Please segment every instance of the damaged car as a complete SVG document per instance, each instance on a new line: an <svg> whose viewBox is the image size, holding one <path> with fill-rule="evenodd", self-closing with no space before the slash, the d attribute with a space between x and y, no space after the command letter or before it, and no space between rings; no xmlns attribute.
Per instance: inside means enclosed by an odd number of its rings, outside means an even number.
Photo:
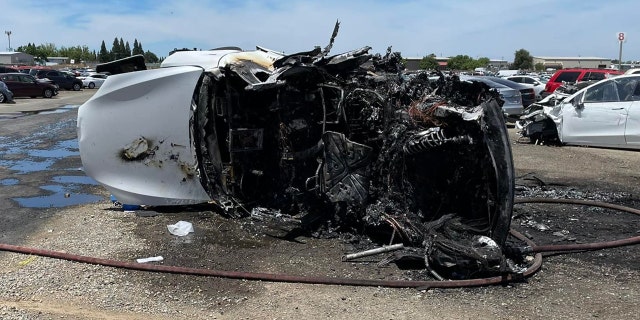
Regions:
<svg viewBox="0 0 640 320"><path fill-rule="evenodd" d="M261 214L299 222L299 229L362 233L381 243L404 243L406 256L421 256L430 270L451 278L469 278L492 274L519 272L503 253L512 215L514 179L511 151L498 93L482 83L443 76L432 82L426 73L405 78L399 53L370 54L370 46L335 55L328 55L337 32L337 25L328 47L286 55L260 47L250 52L231 47L202 51L178 51L165 58L160 69L146 70L134 58L113 62L98 70L112 73L94 95L78 109L79 148L85 173L106 187L122 203L152 206L210 203L232 218Z"/></svg>
<svg viewBox="0 0 640 320"><path fill-rule="evenodd" d="M516 124L521 136L529 138L533 142L555 142L570 145L633 149L640 149L640 75L623 75L593 83L581 89L579 87L565 86L566 91L561 88L548 97L538 103L531 106Z"/></svg>

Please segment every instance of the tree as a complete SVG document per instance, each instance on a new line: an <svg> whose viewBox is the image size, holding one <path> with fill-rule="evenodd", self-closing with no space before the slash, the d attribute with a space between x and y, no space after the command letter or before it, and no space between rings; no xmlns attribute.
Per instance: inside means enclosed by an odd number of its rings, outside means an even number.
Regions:
<svg viewBox="0 0 640 320"><path fill-rule="evenodd" d="M144 52L142 48L140 43L136 40L138 39L134 39L134 42L132 51L132 55L135 55L144 54Z"/></svg>
<svg viewBox="0 0 640 320"><path fill-rule="evenodd" d="M451 70L471 70L475 68L475 60L467 55L457 55L457 56L449 58L447 65Z"/></svg>
<svg viewBox="0 0 640 320"><path fill-rule="evenodd" d="M419 63L419 68L421 69L430 70L437 69L439 65L437 60L435 59L436 55L432 53L432 54L429 55L422 58Z"/></svg>
<svg viewBox="0 0 640 320"><path fill-rule="evenodd" d="M160 62L160 59L153 53L149 51L146 51L144 54L145 61L149 63L156 63Z"/></svg>
<svg viewBox="0 0 640 320"><path fill-rule="evenodd" d="M125 53L127 56L131 56L132 55L132 51L130 47L128 40L125 44Z"/></svg>
<svg viewBox="0 0 640 320"><path fill-rule="evenodd" d="M98 56L98 61L102 63L106 62L111 61L111 54L108 50L107 52L106 46L104 40L103 40L101 44L101 47Z"/></svg>
<svg viewBox="0 0 640 320"><path fill-rule="evenodd" d="M536 71L544 71L545 69L544 64L539 62L540 63L536 63L534 67Z"/></svg>
<svg viewBox="0 0 640 320"><path fill-rule="evenodd" d="M489 65L491 60L487 57L479 57L481 58L477 59L475 64L477 69L477 67L481 67L485 68Z"/></svg>
<svg viewBox="0 0 640 320"><path fill-rule="evenodd" d="M110 60L116 60L122 58L122 54L120 51L118 38L116 37L113 42L112 47L110 53Z"/></svg>
<svg viewBox="0 0 640 320"><path fill-rule="evenodd" d="M127 56L126 48L124 42L122 38L119 39L119 44L118 46L120 54L121 54L120 58L123 58L129 56L128 54Z"/></svg>
<svg viewBox="0 0 640 320"><path fill-rule="evenodd" d="M520 69L529 70L533 69L533 58L528 51L524 49L520 49L515 52L515 55L513 65L513 69Z"/></svg>

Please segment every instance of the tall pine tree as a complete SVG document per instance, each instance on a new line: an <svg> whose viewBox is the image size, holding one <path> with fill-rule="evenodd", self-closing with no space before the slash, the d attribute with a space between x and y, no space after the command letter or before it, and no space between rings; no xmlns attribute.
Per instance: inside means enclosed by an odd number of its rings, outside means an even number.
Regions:
<svg viewBox="0 0 640 320"><path fill-rule="evenodd" d="M107 62L111 60L111 56L109 51L107 51L106 46L104 40L103 40L101 44L100 50L98 56L98 61L102 63Z"/></svg>

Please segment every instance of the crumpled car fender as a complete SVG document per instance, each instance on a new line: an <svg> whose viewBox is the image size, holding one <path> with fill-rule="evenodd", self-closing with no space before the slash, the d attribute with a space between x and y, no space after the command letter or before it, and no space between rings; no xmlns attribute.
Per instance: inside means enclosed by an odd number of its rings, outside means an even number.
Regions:
<svg viewBox="0 0 640 320"><path fill-rule="evenodd" d="M81 158L85 172L107 188L121 203L153 205L175 205L207 202L210 198L201 185L197 175L197 162L195 150L191 141L190 122L192 118L193 94L203 72L202 67L182 66L126 73L110 76L95 94L78 109L78 136Z"/></svg>

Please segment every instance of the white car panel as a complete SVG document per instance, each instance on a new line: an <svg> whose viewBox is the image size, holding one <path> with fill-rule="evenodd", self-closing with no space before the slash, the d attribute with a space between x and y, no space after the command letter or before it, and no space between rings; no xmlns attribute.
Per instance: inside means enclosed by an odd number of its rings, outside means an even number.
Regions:
<svg viewBox="0 0 640 320"><path fill-rule="evenodd" d="M194 90L203 72L202 68L186 66L140 71L109 76L103 85L78 111L78 137L81 156L85 172L107 188L121 203L143 205L172 205L202 203L211 200L201 185L197 172L197 157L191 141L190 124Z"/></svg>
<svg viewBox="0 0 640 320"><path fill-rule="evenodd" d="M625 129L627 114L627 109L632 102L608 102L590 103L586 102L582 108L576 108L571 105L567 105L563 110L563 122L562 141L568 144L583 144L587 143L592 145L607 146L624 146L625 142Z"/></svg>
<svg viewBox="0 0 640 320"><path fill-rule="evenodd" d="M640 148L640 101L634 101L632 105L629 107L628 112L625 131L625 139L628 147L633 148Z"/></svg>

